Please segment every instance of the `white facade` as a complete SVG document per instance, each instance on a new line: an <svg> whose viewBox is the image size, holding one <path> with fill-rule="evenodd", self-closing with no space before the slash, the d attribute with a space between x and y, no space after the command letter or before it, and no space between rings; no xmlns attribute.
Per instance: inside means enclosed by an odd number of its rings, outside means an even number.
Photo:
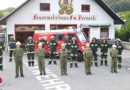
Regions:
<svg viewBox="0 0 130 90"><path fill-rule="evenodd" d="M94 16L95 18L95 20L33 20L34 15L46 16L51 15L59 15L59 10L60 8L58 2L60 0L32 0L29 2L7 19L7 34L14 34L15 36L15 25L18 24L45 24L45 30L50 30L50 24L77 24L77 28L79 29L81 25L81 24L86 26L83 28L90 28L90 39L91 41L93 37L100 39L100 28L102 27L92 27L88 25L110 25L109 28L109 38L115 39L114 38L115 31L114 28L114 21L112 17L102 8L94 1L96 0L73 0L73 5L74 11L72 15L60 15L62 16L69 17L73 15L74 16L79 16L79 15L91 17ZM50 11L40 11L40 3L50 3ZM81 12L81 5L83 4L89 4L90 6L90 12Z"/></svg>

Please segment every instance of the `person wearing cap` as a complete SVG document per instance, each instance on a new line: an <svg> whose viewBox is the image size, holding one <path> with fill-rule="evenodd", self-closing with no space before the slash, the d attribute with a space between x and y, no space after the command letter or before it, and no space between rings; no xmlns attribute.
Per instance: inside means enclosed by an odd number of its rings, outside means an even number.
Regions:
<svg viewBox="0 0 130 90"><path fill-rule="evenodd" d="M44 51L43 45L44 44L40 43L38 44L39 48L36 53L38 59L38 63L40 74L41 75L46 75L45 66L45 62L44 58L46 54L45 49Z"/></svg>
<svg viewBox="0 0 130 90"><path fill-rule="evenodd" d="M60 66L61 72L61 76L66 75L67 75L67 60L69 59L67 59L69 55L69 51L65 48L66 46L63 42L61 50L59 51L60 61Z"/></svg>
<svg viewBox="0 0 130 90"><path fill-rule="evenodd" d="M96 38L93 38L91 44L90 42L90 46L94 56L94 61L93 61L95 64L95 66L98 66L98 63L97 52L99 48L99 44L97 42Z"/></svg>
<svg viewBox="0 0 130 90"><path fill-rule="evenodd" d="M121 42L120 43L120 39L117 39L116 42L116 44L118 52L118 68L121 69L122 65L122 53L124 49L124 48Z"/></svg>
<svg viewBox="0 0 130 90"><path fill-rule="evenodd" d="M70 52L71 48L71 41L69 40L69 36L66 36L65 39L65 41L64 41L66 49ZM70 54L68 57L69 61L70 59Z"/></svg>
<svg viewBox="0 0 130 90"><path fill-rule="evenodd" d="M3 70L3 46L0 42L0 70Z"/></svg>
<svg viewBox="0 0 130 90"><path fill-rule="evenodd" d="M113 73L113 72L117 73L117 64L118 52L116 49L117 47L118 46L114 45L113 44L112 49L110 52L111 60L111 73Z"/></svg>
<svg viewBox="0 0 130 90"><path fill-rule="evenodd" d="M11 62L13 58L13 52L16 47L16 41L15 41L13 36L11 36L8 44L9 48L9 62Z"/></svg>
<svg viewBox="0 0 130 90"><path fill-rule="evenodd" d="M93 59L93 53L91 49L89 44L86 44L86 49L83 53L83 57L85 62L84 61L85 65L85 71L86 75L92 75L91 70L91 62Z"/></svg>
<svg viewBox="0 0 130 90"><path fill-rule="evenodd" d="M101 61L100 65L103 65L104 60L105 62L105 66L109 65L107 63L107 58L109 46L106 40L107 39L103 39L101 44L100 45L101 50L100 48L101 52Z"/></svg>
<svg viewBox="0 0 130 90"><path fill-rule="evenodd" d="M71 58L70 63L70 68L74 67L73 66L73 63L76 65L74 66L78 68L78 59L77 61L78 53L78 49L79 47L75 37L72 38L71 49L70 54Z"/></svg>
<svg viewBox="0 0 130 90"><path fill-rule="evenodd" d="M28 65L31 66L31 65L34 66L34 60L35 50L34 52L35 45L34 41L33 41L31 36L27 38L29 39L26 41L27 54L28 60Z"/></svg>
<svg viewBox="0 0 130 90"><path fill-rule="evenodd" d="M15 58L15 66L16 74L15 78L18 78L19 76L19 70L22 78L23 76L24 78L23 71L23 59L22 61L23 54L23 50L24 49L20 48L21 44L19 41L16 43L16 49L14 50L14 54L13 54Z"/></svg>
<svg viewBox="0 0 130 90"><path fill-rule="evenodd" d="M38 42L37 40L37 44L42 43L42 45L43 49L46 43L47 43L43 37L40 37Z"/></svg>
<svg viewBox="0 0 130 90"><path fill-rule="evenodd" d="M52 62L53 60L54 64L57 64L56 59L56 49L58 45L58 44L55 39L55 36L51 36L51 40L48 44L49 50L49 61L48 65L50 65Z"/></svg>

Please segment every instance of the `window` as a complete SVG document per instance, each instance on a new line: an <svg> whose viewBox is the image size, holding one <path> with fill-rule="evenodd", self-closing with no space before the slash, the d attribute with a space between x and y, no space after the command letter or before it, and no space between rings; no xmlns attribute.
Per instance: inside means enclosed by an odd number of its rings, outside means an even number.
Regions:
<svg viewBox="0 0 130 90"><path fill-rule="evenodd" d="M53 30L65 29L74 28L74 29L77 28L77 25L71 25L67 24L69 25L65 24L67 25L62 24L60 25L52 24L51 26L50 24L50 29Z"/></svg>
<svg viewBox="0 0 130 90"><path fill-rule="evenodd" d="M50 11L50 3L40 3L40 11Z"/></svg>
<svg viewBox="0 0 130 90"><path fill-rule="evenodd" d="M57 41L64 41L65 37L65 34L54 34L56 42Z"/></svg>
<svg viewBox="0 0 130 90"><path fill-rule="evenodd" d="M103 27L105 28L101 28L100 38L109 38L109 28L107 27Z"/></svg>
<svg viewBox="0 0 130 90"><path fill-rule="evenodd" d="M90 5L83 5L81 6L82 12L90 12Z"/></svg>
<svg viewBox="0 0 130 90"><path fill-rule="evenodd" d="M76 39L77 41L77 39L75 35L76 34L68 34L69 38L69 40L73 40L72 39L74 36Z"/></svg>
<svg viewBox="0 0 130 90"><path fill-rule="evenodd" d="M87 42L87 37L84 33L80 32L82 33L77 33L77 35L79 39L80 42Z"/></svg>

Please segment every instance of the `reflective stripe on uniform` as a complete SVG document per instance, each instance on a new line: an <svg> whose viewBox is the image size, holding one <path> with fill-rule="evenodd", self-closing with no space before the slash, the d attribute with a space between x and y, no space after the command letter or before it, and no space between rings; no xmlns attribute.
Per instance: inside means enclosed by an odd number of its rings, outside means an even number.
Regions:
<svg viewBox="0 0 130 90"><path fill-rule="evenodd" d="M0 56L1 59L3 56Z"/></svg>
<svg viewBox="0 0 130 90"><path fill-rule="evenodd" d="M118 55L118 57L121 57L123 55Z"/></svg>
<svg viewBox="0 0 130 90"><path fill-rule="evenodd" d="M12 50L16 50L14 49L8 49L11 51Z"/></svg>
<svg viewBox="0 0 130 90"><path fill-rule="evenodd" d="M3 66L3 64L0 64L0 66Z"/></svg>
<svg viewBox="0 0 130 90"><path fill-rule="evenodd" d="M8 58L12 58L14 57L10 57Z"/></svg>
<svg viewBox="0 0 130 90"><path fill-rule="evenodd" d="M0 46L1 49L3 47L1 46Z"/></svg>
<svg viewBox="0 0 130 90"><path fill-rule="evenodd" d="M31 60L32 59L27 60L30 62Z"/></svg>
<svg viewBox="0 0 130 90"><path fill-rule="evenodd" d="M122 65L122 63L118 63L118 65Z"/></svg>

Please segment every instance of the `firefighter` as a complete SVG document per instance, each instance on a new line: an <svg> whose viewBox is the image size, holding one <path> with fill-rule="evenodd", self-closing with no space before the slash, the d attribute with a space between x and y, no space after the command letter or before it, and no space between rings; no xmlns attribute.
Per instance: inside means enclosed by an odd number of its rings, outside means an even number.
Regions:
<svg viewBox="0 0 130 90"><path fill-rule="evenodd" d="M65 42L65 46L66 48L69 52L70 54L71 47L71 41L69 40L69 36L66 36L65 39L64 44ZM69 61L70 59L70 55L68 57Z"/></svg>
<svg viewBox="0 0 130 90"><path fill-rule="evenodd" d="M41 75L46 75L45 66L45 62L44 58L46 54L44 48L43 47L43 43L40 43L38 44L39 48L40 49L38 49L36 54L38 58L38 63L40 74Z"/></svg>
<svg viewBox="0 0 130 90"><path fill-rule="evenodd" d="M57 64L56 59L56 48L58 45L58 44L55 40L55 36L51 36L51 40L48 44L49 48L49 54L50 52L49 57L49 61L48 65L50 65L52 62L53 60L54 64Z"/></svg>
<svg viewBox="0 0 130 90"><path fill-rule="evenodd" d="M27 53L28 61L28 65L31 66L31 65L34 66L34 57L35 53L34 49L35 47L35 43L33 41L31 36L29 36L27 41L26 42Z"/></svg>
<svg viewBox="0 0 130 90"><path fill-rule="evenodd" d="M46 43L47 43L44 39L43 37L40 37L38 42L37 43L37 44L42 43L42 44L43 49Z"/></svg>
<svg viewBox="0 0 130 90"><path fill-rule="evenodd" d="M23 55L23 50L24 49L20 48L21 44L22 43L18 42L16 44L16 49L14 50L15 64L16 74L15 78L18 78L19 76L19 70L22 78L23 76L24 78L23 71L23 63L22 59Z"/></svg>
<svg viewBox="0 0 130 90"><path fill-rule="evenodd" d="M9 62L11 62L13 58L13 52L16 47L16 41L15 41L13 36L11 36L10 39L8 46L9 46L9 59L10 57Z"/></svg>
<svg viewBox="0 0 130 90"><path fill-rule="evenodd" d="M86 44L86 49L83 54L83 56L85 63L85 71L86 75L92 75L91 70L91 62L93 59L93 53L91 49L89 44Z"/></svg>
<svg viewBox="0 0 130 90"><path fill-rule="evenodd" d="M69 55L69 51L65 48L66 46L63 42L62 47L63 48L59 51L60 61L60 66L61 72L61 76L66 75L67 75L67 59Z"/></svg>
<svg viewBox="0 0 130 90"><path fill-rule="evenodd" d="M120 39L119 38L116 42L116 44L118 52L118 68L121 69L122 65L122 52L124 49L124 48L121 42L120 43Z"/></svg>
<svg viewBox="0 0 130 90"><path fill-rule="evenodd" d="M109 46L106 40L107 39L103 39L101 45L100 43L101 53L101 61L100 65L103 65L103 61L105 61L105 66L109 65L107 63L107 58Z"/></svg>
<svg viewBox="0 0 130 90"><path fill-rule="evenodd" d="M113 72L117 73L117 64L118 54L118 50L117 52L116 47L118 46L114 45L113 44L112 49L110 52L111 60L111 73L113 73Z"/></svg>
<svg viewBox="0 0 130 90"><path fill-rule="evenodd" d="M3 52L2 49L3 51L3 46L0 42L0 70L3 70Z"/></svg>
<svg viewBox="0 0 130 90"><path fill-rule="evenodd" d="M70 57L71 55L70 68L74 67L73 66L73 63L75 63L75 67L79 68L78 67L78 62L77 58L78 54L78 47L79 49L78 44L75 37L72 38L71 48Z"/></svg>
<svg viewBox="0 0 130 90"><path fill-rule="evenodd" d="M97 53L99 46L99 45L96 40L96 38L93 38L91 44L90 42L90 46L92 50L94 57L94 61L92 62L95 62L95 66L98 66Z"/></svg>

